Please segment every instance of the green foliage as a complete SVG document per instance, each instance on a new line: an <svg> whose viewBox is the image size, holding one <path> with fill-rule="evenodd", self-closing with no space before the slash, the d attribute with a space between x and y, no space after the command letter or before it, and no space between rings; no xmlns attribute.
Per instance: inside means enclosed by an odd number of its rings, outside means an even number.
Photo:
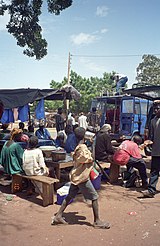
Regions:
<svg viewBox="0 0 160 246"><path fill-rule="evenodd" d="M54 81L53 79L50 84L50 88L56 89L60 89L62 87L62 83Z"/></svg>
<svg viewBox="0 0 160 246"><path fill-rule="evenodd" d="M52 110L56 110L60 107L63 107L63 101L57 101L59 100L55 101L47 101L46 99L45 103L45 107L50 110L54 109ZM57 89L59 89L63 86L62 83L57 82L53 80L52 80L50 84L50 88Z"/></svg>
<svg viewBox="0 0 160 246"><path fill-rule="evenodd" d="M92 100L96 97L100 96L105 93L113 91L112 87L114 82L110 79L111 73L104 73L102 78L95 77L91 77L87 79L80 76L75 73L76 72L71 71L71 75L70 75L72 83L72 84L81 94L82 95L80 100L79 100L77 105L74 105L74 111L81 112L79 111L88 112L90 109Z"/></svg>
<svg viewBox="0 0 160 246"><path fill-rule="evenodd" d="M47 53L47 42L42 36L42 29L39 24L39 17L41 14L41 8L44 0L14 0L10 1L10 5L6 0L0 0L0 15L4 15L7 10L10 16L10 19L6 27L9 33L13 35L17 41L17 45L21 47L25 47L23 53L30 57L34 57L38 60L42 59ZM72 0L47 0L48 6L48 11L56 15L59 15L61 11L71 6L72 4Z"/></svg>
<svg viewBox="0 0 160 246"><path fill-rule="evenodd" d="M46 109L56 111L59 107L63 107L63 101L47 101L46 99L45 104L45 108L48 108Z"/></svg>
<svg viewBox="0 0 160 246"><path fill-rule="evenodd" d="M144 85L155 85L160 84L160 59L153 55L143 55L142 59L144 60L139 64L139 66L137 68L137 76L136 78L139 83L139 84Z"/></svg>
<svg viewBox="0 0 160 246"><path fill-rule="evenodd" d="M72 0L47 0L48 4L48 11L51 13L55 13L53 14L58 15L61 13L59 12L71 6L72 4Z"/></svg>
<svg viewBox="0 0 160 246"><path fill-rule="evenodd" d="M82 77L76 73L72 71L71 72L70 77L70 81L71 85L75 88L81 93L81 97L79 101L78 102L74 101L70 101L70 108L72 112L77 113L82 112L80 111L87 112L90 110L92 100L96 97L100 96L104 93L111 91L113 91L112 87L114 82L109 77L115 73L104 73L102 78L95 77L85 78ZM52 80L50 84L50 87L55 89L57 88L58 89L62 87L63 85L67 83L67 78L63 78L65 79L60 83L56 82ZM56 104L59 102L52 102L53 109L57 109L59 104Z"/></svg>

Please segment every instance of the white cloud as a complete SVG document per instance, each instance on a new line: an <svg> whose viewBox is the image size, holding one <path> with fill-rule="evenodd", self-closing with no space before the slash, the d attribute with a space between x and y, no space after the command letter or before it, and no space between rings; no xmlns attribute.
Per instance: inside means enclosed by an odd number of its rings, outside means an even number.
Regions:
<svg viewBox="0 0 160 246"><path fill-rule="evenodd" d="M98 39L100 38L98 36L85 33L80 33L77 35L71 35L71 41L76 45L89 44L94 42Z"/></svg>
<svg viewBox="0 0 160 246"><path fill-rule="evenodd" d="M102 28L100 32L103 34L109 31L107 30L109 29L104 28L103 30Z"/></svg>
<svg viewBox="0 0 160 246"><path fill-rule="evenodd" d="M108 13L109 8L106 6L98 6L96 11L96 15L101 17L105 17Z"/></svg>
<svg viewBox="0 0 160 246"><path fill-rule="evenodd" d="M5 31L6 29L6 25L7 25L9 21L9 17L8 13L5 13L4 16L0 16L0 31Z"/></svg>

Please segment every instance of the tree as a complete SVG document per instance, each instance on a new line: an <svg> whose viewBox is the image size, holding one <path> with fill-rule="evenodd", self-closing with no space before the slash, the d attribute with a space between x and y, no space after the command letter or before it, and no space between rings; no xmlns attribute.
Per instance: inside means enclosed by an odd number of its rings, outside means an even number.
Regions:
<svg viewBox="0 0 160 246"><path fill-rule="evenodd" d="M144 60L141 62L137 68L137 76L136 78L140 85L155 85L160 84L160 59L153 55L143 55L142 59Z"/></svg>
<svg viewBox="0 0 160 246"><path fill-rule="evenodd" d="M45 107L48 107L46 108L50 110L52 109L57 110L58 108L63 106L63 101L56 100L54 101L49 101L51 100L47 101L46 99L45 103ZM62 82L60 83L53 80L52 80L50 84L50 88L56 89L60 89L64 84L64 82Z"/></svg>
<svg viewBox="0 0 160 246"><path fill-rule="evenodd" d="M108 91L113 91L112 87L114 82L110 79L111 73L105 73L103 74L103 78L93 77L88 78L84 78L76 73L72 71L71 70L70 78L70 82L74 88L75 88L81 93L81 97L79 101L78 102L74 101L70 101L70 108L72 112L74 112L78 113L82 111L87 113L90 109L92 100L97 97L100 96ZM52 80L50 84L50 87L59 89L60 88L65 84L67 83L67 78L65 77L63 81L60 83L58 83ZM58 105L53 102L52 104L54 109L55 105L57 106Z"/></svg>
<svg viewBox="0 0 160 246"><path fill-rule="evenodd" d="M17 44L21 47L26 47L26 49L22 52L26 55L30 57L34 57L38 60L44 57L47 53L47 42L42 36L42 29L39 24L39 17L41 14L41 8L44 0L11 0L9 5L8 0L0 0L0 15L4 15L4 13L8 11L10 18L9 22L6 27L9 33L13 35L17 39ZM61 11L71 6L72 4L72 0L47 0L48 8L48 12L53 13L51 14L59 15Z"/></svg>

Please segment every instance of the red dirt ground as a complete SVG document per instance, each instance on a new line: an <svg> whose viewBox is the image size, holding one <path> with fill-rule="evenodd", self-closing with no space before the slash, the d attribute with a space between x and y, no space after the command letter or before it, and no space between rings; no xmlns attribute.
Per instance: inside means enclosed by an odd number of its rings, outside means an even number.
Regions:
<svg viewBox="0 0 160 246"><path fill-rule="evenodd" d="M93 245L98 246L104 245L123 246L127 245L146 246L160 246L160 194L157 194L153 199L140 199L140 188L127 189L123 187L110 185L103 183L99 192L99 199L100 215L103 220L107 220L111 223L111 227L109 230L101 229L94 229L91 225L93 221L92 212L90 205L84 202L83 198L80 194L73 203L69 205L64 216L69 223L69 225L61 226L51 226L51 216L58 210L59 206L55 204L43 208L40 196L35 196L27 197L25 192L16 195L11 201L7 201L6 198L7 194L10 194L10 186L4 186L0 185L0 240L1 238L0 245L5 246L15 245L16 246L28 246L32 245L37 246L70 246L74 245L78 246L82 245L87 246ZM132 216L130 212L137 212ZM160 189L160 180L157 187Z"/></svg>

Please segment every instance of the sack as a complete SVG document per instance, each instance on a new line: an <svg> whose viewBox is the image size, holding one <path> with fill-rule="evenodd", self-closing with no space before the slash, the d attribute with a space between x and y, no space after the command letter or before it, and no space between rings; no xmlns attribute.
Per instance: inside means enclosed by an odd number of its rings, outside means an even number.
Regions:
<svg viewBox="0 0 160 246"><path fill-rule="evenodd" d="M121 173L123 181L125 181L129 180L130 176L131 176L132 172L126 171L124 171Z"/></svg>
<svg viewBox="0 0 160 246"><path fill-rule="evenodd" d="M113 162L114 160L115 164L120 165L126 165L128 162L130 158L129 152L128 154L125 150L121 149L117 149L113 156Z"/></svg>
<svg viewBox="0 0 160 246"><path fill-rule="evenodd" d="M90 179L91 181L96 179L99 175L99 172L93 167L90 173Z"/></svg>
<svg viewBox="0 0 160 246"><path fill-rule="evenodd" d="M136 172L135 170L133 173L132 172L129 178L125 184L126 189L127 188L134 187L135 185L136 180L140 179L139 178Z"/></svg>

